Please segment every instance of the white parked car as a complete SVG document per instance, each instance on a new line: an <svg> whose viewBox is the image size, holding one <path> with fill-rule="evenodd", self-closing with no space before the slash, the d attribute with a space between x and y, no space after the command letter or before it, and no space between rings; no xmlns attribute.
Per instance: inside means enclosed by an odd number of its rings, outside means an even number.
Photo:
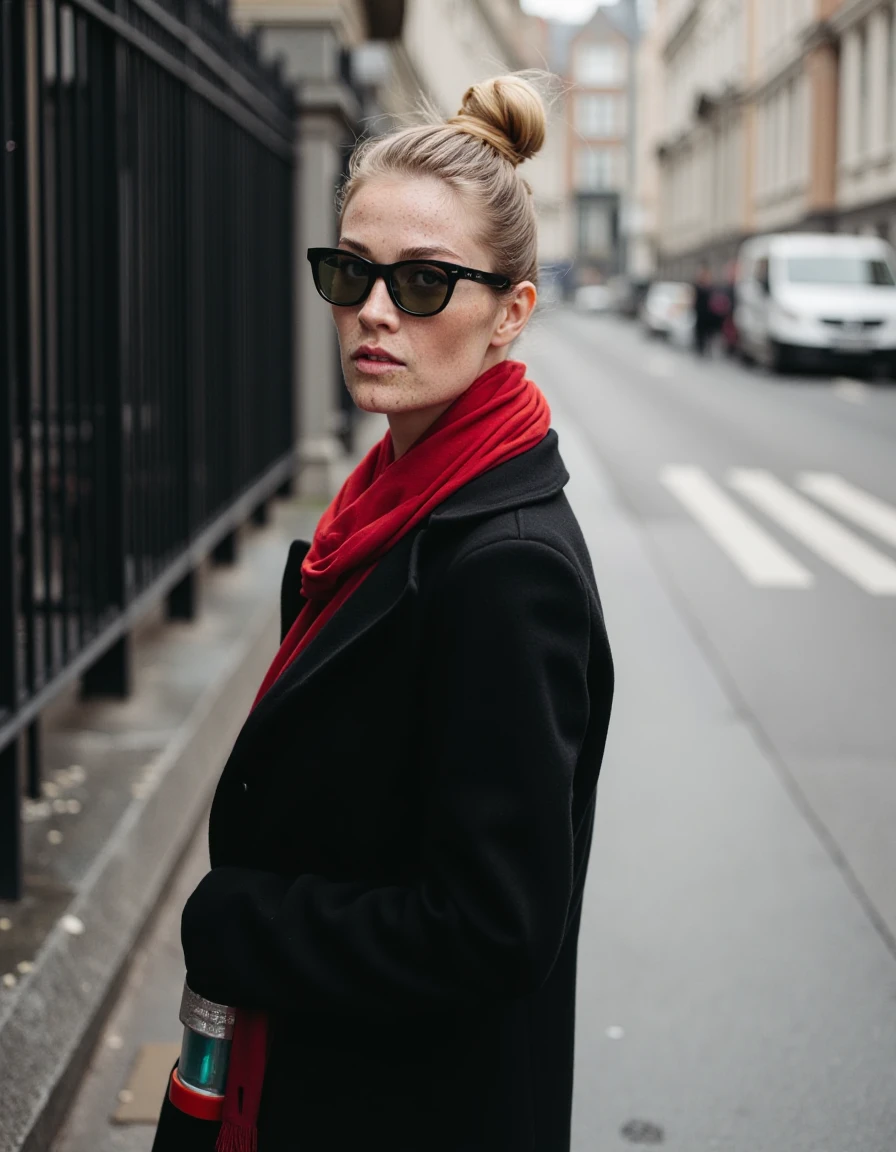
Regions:
<svg viewBox="0 0 896 1152"><path fill-rule="evenodd" d="M793 367L834 369L849 364L864 366L880 360L896 366L896 253L883 239L848 235L791 233L759 237L747 241L740 250L735 302L735 318L741 355L781 372Z"/></svg>
<svg viewBox="0 0 896 1152"><path fill-rule="evenodd" d="M691 340L694 326L693 289L690 284L679 282L656 282L649 286L640 310L641 320L649 335L660 336L681 343L685 343Z"/></svg>
<svg viewBox="0 0 896 1152"><path fill-rule="evenodd" d="M591 284L580 286L575 293L575 307L579 310L604 313L609 311L612 305L612 294L606 285Z"/></svg>

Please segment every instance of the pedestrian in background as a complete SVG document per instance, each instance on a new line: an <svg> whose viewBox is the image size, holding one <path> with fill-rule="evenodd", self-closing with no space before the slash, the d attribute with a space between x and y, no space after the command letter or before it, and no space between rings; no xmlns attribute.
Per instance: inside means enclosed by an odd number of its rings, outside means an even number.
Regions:
<svg viewBox="0 0 896 1152"><path fill-rule="evenodd" d="M694 326L694 342L697 353L701 356L706 355L711 337L717 320L711 306L711 297L713 289L712 273L707 264L702 263L698 270L693 292Z"/></svg>
<svg viewBox="0 0 896 1152"><path fill-rule="evenodd" d="M562 491L568 479L544 397L510 353L536 306L537 240L533 196L516 169L544 143L545 111L536 89L523 78L506 75L470 89L456 118L374 140L356 150L341 201L339 247L309 251L315 285L332 307L347 387L360 409L387 414L390 430L352 474L320 522L312 543L291 546L282 589L283 641L220 779L210 819L211 869L183 909L182 938L189 986L199 995L238 1009L222 1125L189 1118L165 1101L154 1147L157 1152L207 1148L323 1152L566 1152L570 1142L577 944L596 793L613 692L612 662L584 537Z"/></svg>

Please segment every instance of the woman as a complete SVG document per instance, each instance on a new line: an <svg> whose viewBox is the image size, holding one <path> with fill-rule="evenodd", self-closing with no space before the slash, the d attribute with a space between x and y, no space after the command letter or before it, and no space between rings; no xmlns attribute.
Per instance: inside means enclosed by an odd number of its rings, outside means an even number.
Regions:
<svg viewBox="0 0 896 1152"><path fill-rule="evenodd" d="M536 223L531 194L515 168L544 142L545 110L534 87L512 75L470 89L458 116L446 124L414 128L368 143L356 152L342 199L338 248L309 251L315 285L332 307L347 386L360 409L387 414L390 431L355 471L321 521L312 545L293 544L282 584L283 643L221 776L210 820L211 869L186 904L181 929L189 985L201 996L239 1009L222 1126L186 1118L166 1101L156 1139L156 1152L204 1147L317 1152L564 1152L569 1149L577 942L598 775L612 697L612 665L587 548L563 493L567 477L542 395L509 354L536 305Z"/></svg>

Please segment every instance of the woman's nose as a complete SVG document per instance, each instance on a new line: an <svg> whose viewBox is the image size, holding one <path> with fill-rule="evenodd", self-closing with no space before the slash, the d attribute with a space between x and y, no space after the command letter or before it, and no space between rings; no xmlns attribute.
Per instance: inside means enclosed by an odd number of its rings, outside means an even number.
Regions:
<svg viewBox="0 0 896 1152"><path fill-rule="evenodd" d="M359 318L362 324L370 326L386 326L393 327L398 324L399 313L390 296L383 277L379 277L375 282L367 298L361 307Z"/></svg>

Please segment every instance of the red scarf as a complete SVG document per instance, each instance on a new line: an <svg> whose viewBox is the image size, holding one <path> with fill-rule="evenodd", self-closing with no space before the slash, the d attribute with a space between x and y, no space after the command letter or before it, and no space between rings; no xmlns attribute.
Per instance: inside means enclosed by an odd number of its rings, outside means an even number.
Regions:
<svg viewBox="0 0 896 1152"><path fill-rule="evenodd" d="M378 561L442 502L473 479L537 445L549 431L550 411L543 394L525 375L525 364L506 360L481 375L401 458L395 460L391 436L388 432L353 471L321 519L302 569L302 592L308 601L286 636L261 685L253 707L370 574ZM263 1013L238 1010L230 1060L222 1125L216 1152L257 1152L257 1117L261 1100L268 1036L267 1017Z"/></svg>

